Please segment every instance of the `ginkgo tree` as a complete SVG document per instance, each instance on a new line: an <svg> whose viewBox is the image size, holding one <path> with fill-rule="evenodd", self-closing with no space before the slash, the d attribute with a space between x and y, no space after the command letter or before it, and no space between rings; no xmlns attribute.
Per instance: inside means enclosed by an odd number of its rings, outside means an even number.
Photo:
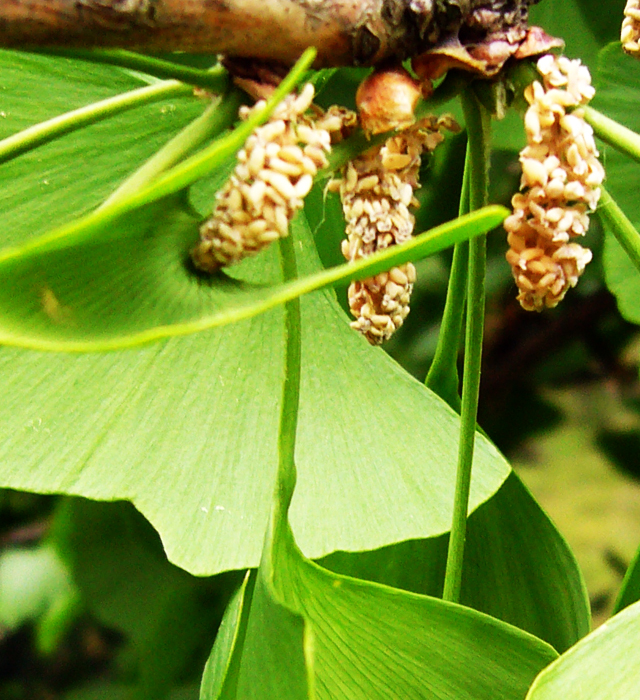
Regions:
<svg viewBox="0 0 640 700"><path fill-rule="evenodd" d="M589 221L596 216L606 230L605 277L625 319L640 324L640 239L636 196L640 147L637 2L617 3L602 29L600 4L586 0L409 2L268 0L241 2L15 0L0 8L0 222L0 370L2 378L0 486L11 489L132 503L159 535L165 555L131 508L62 500L47 543L66 564L39 633L53 645L84 601L103 621L127 631L138 651L138 677L108 691L128 697L167 697L179 685L196 651L216 639L201 676L200 699L503 698L507 700L630 698L640 685L638 563L630 565L613 619L592 634L585 585L570 548L476 421L483 337L487 234L502 236L523 307L543 312L571 293L589 260ZM402 326L410 305L416 261L455 246L438 345L425 383L418 382L376 346ZM421 184L435 180L430 154L448 148L463 127L467 154L458 174L460 217L414 231ZM519 115L522 181L509 209L489 201L491 144L515 141L501 121L507 113ZM343 237L344 264L326 265L326 249ZM208 52L200 57L148 53L161 51ZM461 380L456 367L461 346L465 355ZM624 24L623 42L606 43ZM337 298L348 298L349 320Z"/></svg>

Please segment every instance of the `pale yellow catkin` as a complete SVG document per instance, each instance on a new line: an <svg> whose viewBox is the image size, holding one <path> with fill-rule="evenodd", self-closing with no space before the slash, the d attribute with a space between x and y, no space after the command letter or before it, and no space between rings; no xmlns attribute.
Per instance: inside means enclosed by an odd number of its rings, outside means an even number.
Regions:
<svg viewBox="0 0 640 700"><path fill-rule="evenodd" d="M255 129L237 156L238 162L232 175L216 196L216 205L210 218L200 228L200 243L192 250L192 259L197 268L209 272L237 263L249 256L257 253L274 241L288 235L290 221L303 204L303 200L310 190L318 170L327 165L327 155L331 147L332 137L339 138L346 123L354 120L355 116L340 108L332 108L325 113L317 111L309 113L314 95L314 87L308 83L298 95L289 95L276 109L267 123ZM264 100L250 108L242 107L239 115L245 120L253 111L264 107Z"/></svg>
<svg viewBox="0 0 640 700"><path fill-rule="evenodd" d="M585 234L589 226L589 213L596 208L605 171L599 161L592 128L585 122L580 105L586 104L594 95L589 70L578 61L548 54L539 59L537 65L542 81L536 81L524 91L529 107L524 117L528 145L519 153L522 167L521 191L512 198L513 214L504 221L510 248L506 255L519 291L518 300L524 309L538 311L556 306L570 288L574 287L592 256L591 252L573 241Z"/></svg>
<svg viewBox="0 0 640 700"><path fill-rule="evenodd" d="M624 51L633 56L640 56L640 0L627 0L626 6L624 12L624 18L621 29L621 40Z"/></svg>
<svg viewBox="0 0 640 700"><path fill-rule="evenodd" d="M422 152L433 150L443 139L442 130L459 130L453 118L447 115L440 118L427 117L391 138L383 145L369 150L356 158L345 167L340 181L333 186L339 190L346 222L346 239L342 244L342 254L350 261L369 256L375 252L409 240L413 232L415 219L409 208L418 204L413 192L419 185L419 170ZM402 324L409 312L410 297L416 277L414 264L408 263L362 281L354 282L349 286L348 297L351 312L355 319L350 326L360 332L373 344L379 344L389 339Z"/></svg>

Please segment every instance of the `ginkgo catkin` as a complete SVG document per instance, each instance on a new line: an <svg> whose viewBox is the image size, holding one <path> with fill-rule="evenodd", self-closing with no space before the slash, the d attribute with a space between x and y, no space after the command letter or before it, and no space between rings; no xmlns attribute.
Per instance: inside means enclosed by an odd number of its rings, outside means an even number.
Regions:
<svg viewBox="0 0 640 700"><path fill-rule="evenodd" d="M332 108L325 113L317 112L308 114L314 95L314 87L308 83L298 95L289 95L276 109L267 123L255 129L237 155L238 162L232 175L216 196L216 205L210 218L200 228L201 241L191 253L195 266L210 273L224 266L232 265L260 251L274 241L288 235L290 221L303 204L304 197L310 192L317 171L327 165L327 154L331 147L332 135L340 134L345 122L349 120L346 110ZM240 116L245 120L253 111L264 107L263 100L251 108L241 107Z"/></svg>
<svg viewBox="0 0 640 700"><path fill-rule="evenodd" d="M592 256L591 251L574 242L575 238L583 236L589 227L589 213L596 208L605 171L599 161L592 128L585 122L580 105L586 104L594 95L589 70L578 61L548 54L539 59L537 66L543 82L536 81L525 89L525 97L529 105L524 119L528 145L519 153L522 167L521 191L512 198L513 213L504 222L510 248L506 255L519 290L518 299L524 309L538 311L556 306L570 288L574 287Z"/></svg>
<svg viewBox="0 0 640 700"><path fill-rule="evenodd" d="M624 12L624 18L621 29L621 34L620 38L624 51L633 56L640 56L640 0L627 0L626 6Z"/></svg>
<svg viewBox="0 0 640 700"><path fill-rule="evenodd" d="M342 243L342 253L347 260L351 261L370 256L375 252L409 240L413 233L415 218L409 208L418 204L413 192L419 185L418 178L422 152L433 150L444 138L441 132L446 129L454 130L458 128L452 117L446 116L438 118L432 116L421 120L388 140L381 146L369 150L348 164L339 183L339 190L346 222L346 239ZM360 332L373 344L379 344L390 338L403 323L409 312L410 298L416 278L416 271L413 264L407 263L367 279L354 282L349 286L348 297L351 312L355 319L350 326Z"/></svg>

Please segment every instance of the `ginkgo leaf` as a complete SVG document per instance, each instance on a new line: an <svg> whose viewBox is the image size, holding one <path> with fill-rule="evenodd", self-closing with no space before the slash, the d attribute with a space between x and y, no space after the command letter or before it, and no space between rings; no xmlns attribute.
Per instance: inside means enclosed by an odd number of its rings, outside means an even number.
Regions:
<svg viewBox="0 0 640 700"><path fill-rule="evenodd" d="M187 334L249 318L298 295L358 276L362 278L446 248L454 243L491 230L503 220L506 210L501 207L490 207L425 233L402 246L396 246L366 260L313 274L286 284L264 284L265 256L206 278L196 274L189 261L189 250L198 238L198 218L176 196L130 211L114 220L107 218L101 229L68 245L57 239L36 248L31 243L25 252L0 253L0 340L6 344L49 350L98 350L125 347L169 336Z"/></svg>
<svg viewBox="0 0 640 700"><path fill-rule="evenodd" d="M603 700L629 700L636 697L640 683L640 603L635 603L613 617L561 656L538 676L526 697L527 700Z"/></svg>
<svg viewBox="0 0 640 700"><path fill-rule="evenodd" d="M170 560L195 574L206 574L258 565L275 480L277 420L283 374L283 328L282 306L247 321L134 350L76 356L2 348L0 352L0 370L5 399L0 406L0 484L40 492L64 492L102 500L125 499L132 500L160 533ZM300 426L298 443L299 487L291 510L295 534L308 557L320 557L334 550L374 549L398 541L441 534L450 528L460 418L442 401L348 327L348 321L329 290L302 297L304 346ZM487 500L510 474L508 464L488 439L478 436L470 510ZM294 229L301 276L319 268L309 233L303 225ZM259 281L278 279L277 251L270 250L260 259L246 261L247 270L253 265Z"/></svg>

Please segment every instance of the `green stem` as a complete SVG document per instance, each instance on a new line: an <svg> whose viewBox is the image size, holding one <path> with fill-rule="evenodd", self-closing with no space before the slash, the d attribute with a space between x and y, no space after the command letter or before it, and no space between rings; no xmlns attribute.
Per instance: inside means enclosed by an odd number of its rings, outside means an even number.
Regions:
<svg viewBox="0 0 640 700"><path fill-rule="evenodd" d="M601 196L597 212L599 217L608 230L612 232L640 273L640 234L614 200L608 192L603 188L601 188Z"/></svg>
<svg viewBox="0 0 640 700"><path fill-rule="evenodd" d="M150 183L161 174L178 163L187 155L192 152L208 139L218 135L224 130L232 125L237 115L237 111L243 100L243 93L237 89L231 91L222 98L209 105L202 115L194 120L120 185L100 207L107 207L121 199L125 199Z"/></svg>
<svg viewBox="0 0 640 700"><path fill-rule="evenodd" d="M160 100L192 93L192 87L175 81L170 81L141 88L103 100L58 116L33 126L0 141L0 163L6 162L26 152L76 130L109 118L131 109Z"/></svg>
<svg viewBox="0 0 640 700"><path fill-rule="evenodd" d="M459 379L457 365L458 351L462 334L462 322L466 297L468 255L468 244L464 242L455 246L453 256L444 311L435 354L425 381L426 386L443 398L455 411L460 412ZM459 211L460 217L468 213L470 205L469 196L470 180L470 152L467 146L465 165Z"/></svg>
<svg viewBox="0 0 640 700"><path fill-rule="evenodd" d="M102 64L109 64L142 72L161 79L174 79L190 85L209 89L217 93L223 92L228 87L228 77L226 72L220 65L207 70L199 69L125 50L115 49L100 49L88 50L76 49L66 50L46 49L35 53L58 56Z"/></svg>
<svg viewBox="0 0 640 700"><path fill-rule="evenodd" d="M443 595L443 599L455 602L459 601L461 588L467 517L471 481L480 379L484 316L486 259L486 236L479 236L469 242L469 269L467 291L467 306L464 369L461 412L461 424L456 483L452 525L448 552ZM469 141L469 171L470 207L472 211L484 206L488 201L488 180L490 133L490 116L471 93L465 93L462 100Z"/></svg>
<svg viewBox="0 0 640 700"><path fill-rule="evenodd" d="M591 107L583 107L585 120L593 127L595 133L601 140L640 163L640 135L599 112Z"/></svg>
<svg viewBox="0 0 640 700"><path fill-rule="evenodd" d="M278 491L280 509L283 514L288 509L296 483L295 446L298 416L301 369L301 322L299 297L285 303L285 334L286 340L285 373L278 444L279 448ZM280 240L281 266L285 282L297 279L297 266L292 236Z"/></svg>

